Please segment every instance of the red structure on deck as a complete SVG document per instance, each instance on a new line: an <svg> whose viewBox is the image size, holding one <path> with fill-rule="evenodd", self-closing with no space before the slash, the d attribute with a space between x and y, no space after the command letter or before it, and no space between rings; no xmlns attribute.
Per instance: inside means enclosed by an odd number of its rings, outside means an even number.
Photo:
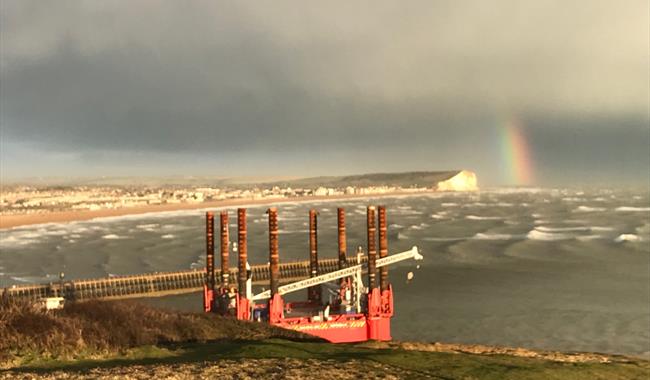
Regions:
<svg viewBox="0 0 650 380"><path fill-rule="evenodd" d="M221 213L221 275L219 289L215 289L214 248L214 218L211 212L206 213L206 279L204 291L204 310L232 316L244 320L264 321L276 326L299 331L320 337L334 343L374 340L386 341L391 339L390 321L394 311L392 287L388 281L388 265L411 258L422 259L416 248L389 257L388 250L386 207L367 206L367 268L361 262L362 248L357 253L357 260L353 263L347 259L345 212L343 208L337 208L338 232L338 248L339 270L325 274L319 273L317 223L318 214L316 210L309 210L309 278L280 287L278 227L278 213L275 207L268 208L269 260L270 290L252 295L250 271L247 259L247 238L246 209L238 208L238 234L237 245L238 259L237 288L231 285L228 263L229 247L228 215L226 211ZM283 294L307 288L307 300L299 302L285 302ZM323 287L335 288L336 296L323 304ZM361 275L363 270L367 270L368 287L364 287ZM379 280L377 284L378 265L379 269Z"/></svg>

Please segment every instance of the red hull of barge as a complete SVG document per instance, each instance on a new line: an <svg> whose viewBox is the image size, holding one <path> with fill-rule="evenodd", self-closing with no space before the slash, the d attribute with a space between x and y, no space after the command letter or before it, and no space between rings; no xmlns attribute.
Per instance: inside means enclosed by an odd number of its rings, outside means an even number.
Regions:
<svg viewBox="0 0 650 380"><path fill-rule="evenodd" d="M360 342L370 340L380 340L384 341L391 340L390 329L390 318L386 317L372 318L368 318L362 314L353 314L351 315L341 315L333 316L330 320L316 322L310 321L305 318L286 318L281 323L275 324L276 326L319 337L333 343L347 343Z"/></svg>
<svg viewBox="0 0 650 380"><path fill-rule="evenodd" d="M266 305L254 305L250 299L250 286L246 290L246 232L245 209L238 209L239 263L239 284L237 293L228 302L228 289L224 286L219 294L214 288L214 261L213 220L212 213L208 213L206 231L207 238L206 279L203 298L205 311L227 314L229 309L234 311L231 315L241 320L260 320L259 314L272 325L318 337L333 343L348 343L372 340L383 341L391 341L390 322L394 310L392 286L387 282L388 273L386 268L382 268L378 287L376 280L377 269L375 265L377 257L375 207L368 207L368 265L369 287L365 300L364 312L337 314L329 314L329 306L324 310L321 299L320 286L311 286L308 290L308 301L285 304L283 298L278 292L279 273L278 266L279 257L277 242L277 211L274 207L268 210L269 218L270 255L269 268L271 275L271 298ZM310 213L310 276L315 277L318 273L316 226L316 213L313 209ZM221 227L222 267L222 284L228 284L228 247L227 214L222 213ZM379 256L384 259L387 255L387 242L385 208L379 207ZM345 265L345 222L343 209L338 209L338 215L340 268ZM341 300L350 284L350 280L342 279L341 284ZM296 314L307 314L307 316L296 316L294 308L303 309ZM334 306L334 310L338 312L338 306ZM259 315L253 319L251 314ZM416 256L418 250L414 247ZM247 291L242 295L241 290Z"/></svg>

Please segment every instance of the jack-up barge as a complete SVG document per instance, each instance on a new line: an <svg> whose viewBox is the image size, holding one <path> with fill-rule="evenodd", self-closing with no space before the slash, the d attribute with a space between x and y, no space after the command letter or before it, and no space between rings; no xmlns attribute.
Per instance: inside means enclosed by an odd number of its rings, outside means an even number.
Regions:
<svg viewBox="0 0 650 380"><path fill-rule="evenodd" d="M309 278L280 286L280 282L277 207L267 209L269 237L269 262L270 280L269 289L253 295L250 266L247 260L247 235L246 208L237 209L237 240L232 249L238 253L237 284L231 283L229 264L229 253L231 244L229 236L229 216L227 211L220 212L220 245L221 273L218 285L215 275L214 213L206 212L206 277L203 296L204 310L234 317L241 320L259 321L317 336L334 343L357 342L372 340L386 341L391 339L390 322L394 312L393 289L388 280L388 265L409 259L422 260L417 247L392 255L388 255L388 238L385 206L367 206L367 259L363 257L363 250L359 247L355 258L349 259L347 255L345 212L343 208L337 208L338 232L338 270L324 274L319 273L317 230L317 211L312 209L309 213L309 241L310 245ZM299 302L285 302L283 295L307 288L307 300ZM330 286L336 289L334 298L324 304L322 297L322 286ZM362 272L367 272L368 286L363 285Z"/></svg>

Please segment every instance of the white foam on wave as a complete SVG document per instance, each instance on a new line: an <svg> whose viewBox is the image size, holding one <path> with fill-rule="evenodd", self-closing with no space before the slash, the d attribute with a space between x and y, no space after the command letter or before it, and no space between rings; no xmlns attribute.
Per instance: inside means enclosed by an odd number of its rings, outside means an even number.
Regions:
<svg viewBox="0 0 650 380"><path fill-rule="evenodd" d="M450 202L446 202L441 204L442 207L455 207L459 205L456 203Z"/></svg>
<svg viewBox="0 0 650 380"><path fill-rule="evenodd" d="M535 230L542 232L569 232L584 231L588 231L591 229L588 227L552 227L538 226L540 227L535 227Z"/></svg>
<svg viewBox="0 0 650 380"><path fill-rule="evenodd" d="M641 239L638 235L634 234L622 234L613 240L616 242L637 242L641 240Z"/></svg>
<svg viewBox="0 0 650 380"><path fill-rule="evenodd" d="M166 234L161 236L162 239L171 239L175 238L175 235L173 234Z"/></svg>
<svg viewBox="0 0 650 380"><path fill-rule="evenodd" d="M405 227L399 224L391 224L387 227L390 228L400 229Z"/></svg>
<svg viewBox="0 0 650 380"><path fill-rule="evenodd" d="M417 225L413 225L409 226L409 229L414 230L421 230L429 226L429 224L425 223L421 223Z"/></svg>
<svg viewBox="0 0 650 380"><path fill-rule="evenodd" d="M471 203L463 205L464 208L479 207L485 207L490 206L486 203L480 202L473 202L475 203Z"/></svg>
<svg viewBox="0 0 650 380"><path fill-rule="evenodd" d="M606 210L606 208L600 207L596 207L586 206L582 205L573 210L573 212L601 212Z"/></svg>
<svg viewBox="0 0 650 380"><path fill-rule="evenodd" d="M616 207L615 211L622 212L650 212L650 207L636 207L626 206Z"/></svg>
<svg viewBox="0 0 650 380"><path fill-rule="evenodd" d="M516 237L514 236L516 235L506 234L496 234L480 233L476 233L478 234L474 235L473 239L478 240L510 240Z"/></svg>
<svg viewBox="0 0 650 380"><path fill-rule="evenodd" d="M108 234L103 236L102 235L102 239L111 240L116 240L122 239L126 238L115 234Z"/></svg>
<svg viewBox="0 0 650 380"><path fill-rule="evenodd" d="M574 236L570 234L562 233L556 233L540 231L536 229L532 229L526 236L529 240L551 241L568 240L573 238Z"/></svg>
<svg viewBox="0 0 650 380"><path fill-rule="evenodd" d="M503 218L495 216L483 216L471 215L467 215L465 218L469 220L502 220Z"/></svg>
<svg viewBox="0 0 650 380"><path fill-rule="evenodd" d="M587 200L585 198L573 197L565 197L561 199L563 200L561 201L570 202L583 202Z"/></svg>
<svg viewBox="0 0 650 380"><path fill-rule="evenodd" d="M591 229L590 230L595 232L598 231L604 232L609 231L613 231L616 229L612 227L600 226L593 226L589 228Z"/></svg>
<svg viewBox="0 0 650 380"><path fill-rule="evenodd" d="M8 248L13 247L11 248L26 246L37 242L40 240L32 239L22 238L10 235L10 236L0 238L0 247Z"/></svg>
<svg viewBox="0 0 650 380"><path fill-rule="evenodd" d="M397 236L398 240L403 240L410 239L410 237L404 234L400 233L399 232Z"/></svg>
<svg viewBox="0 0 650 380"><path fill-rule="evenodd" d="M159 225L160 224L154 223L152 224L141 224L136 226L136 228L150 232L154 232Z"/></svg>

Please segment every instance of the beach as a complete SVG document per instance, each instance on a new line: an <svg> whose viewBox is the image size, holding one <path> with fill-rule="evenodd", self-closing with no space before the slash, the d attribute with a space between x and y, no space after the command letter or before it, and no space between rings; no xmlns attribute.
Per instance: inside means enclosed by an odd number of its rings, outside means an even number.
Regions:
<svg viewBox="0 0 650 380"><path fill-rule="evenodd" d="M313 196L286 198L242 198L194 203L181 203L122 208L115 209L58 211L42 213L7 215L0 215L0 229L5 229L39 224L54 223L60 223L91 220L98 218L145 214L152 213L213 208L234 207L250 205L257 205L291 203L301 203L318 201L341 200L418 195L434 193L435 190L424 192L420 191L414 192L393 192L378 194L343 195L323 196Z"/></svg>

